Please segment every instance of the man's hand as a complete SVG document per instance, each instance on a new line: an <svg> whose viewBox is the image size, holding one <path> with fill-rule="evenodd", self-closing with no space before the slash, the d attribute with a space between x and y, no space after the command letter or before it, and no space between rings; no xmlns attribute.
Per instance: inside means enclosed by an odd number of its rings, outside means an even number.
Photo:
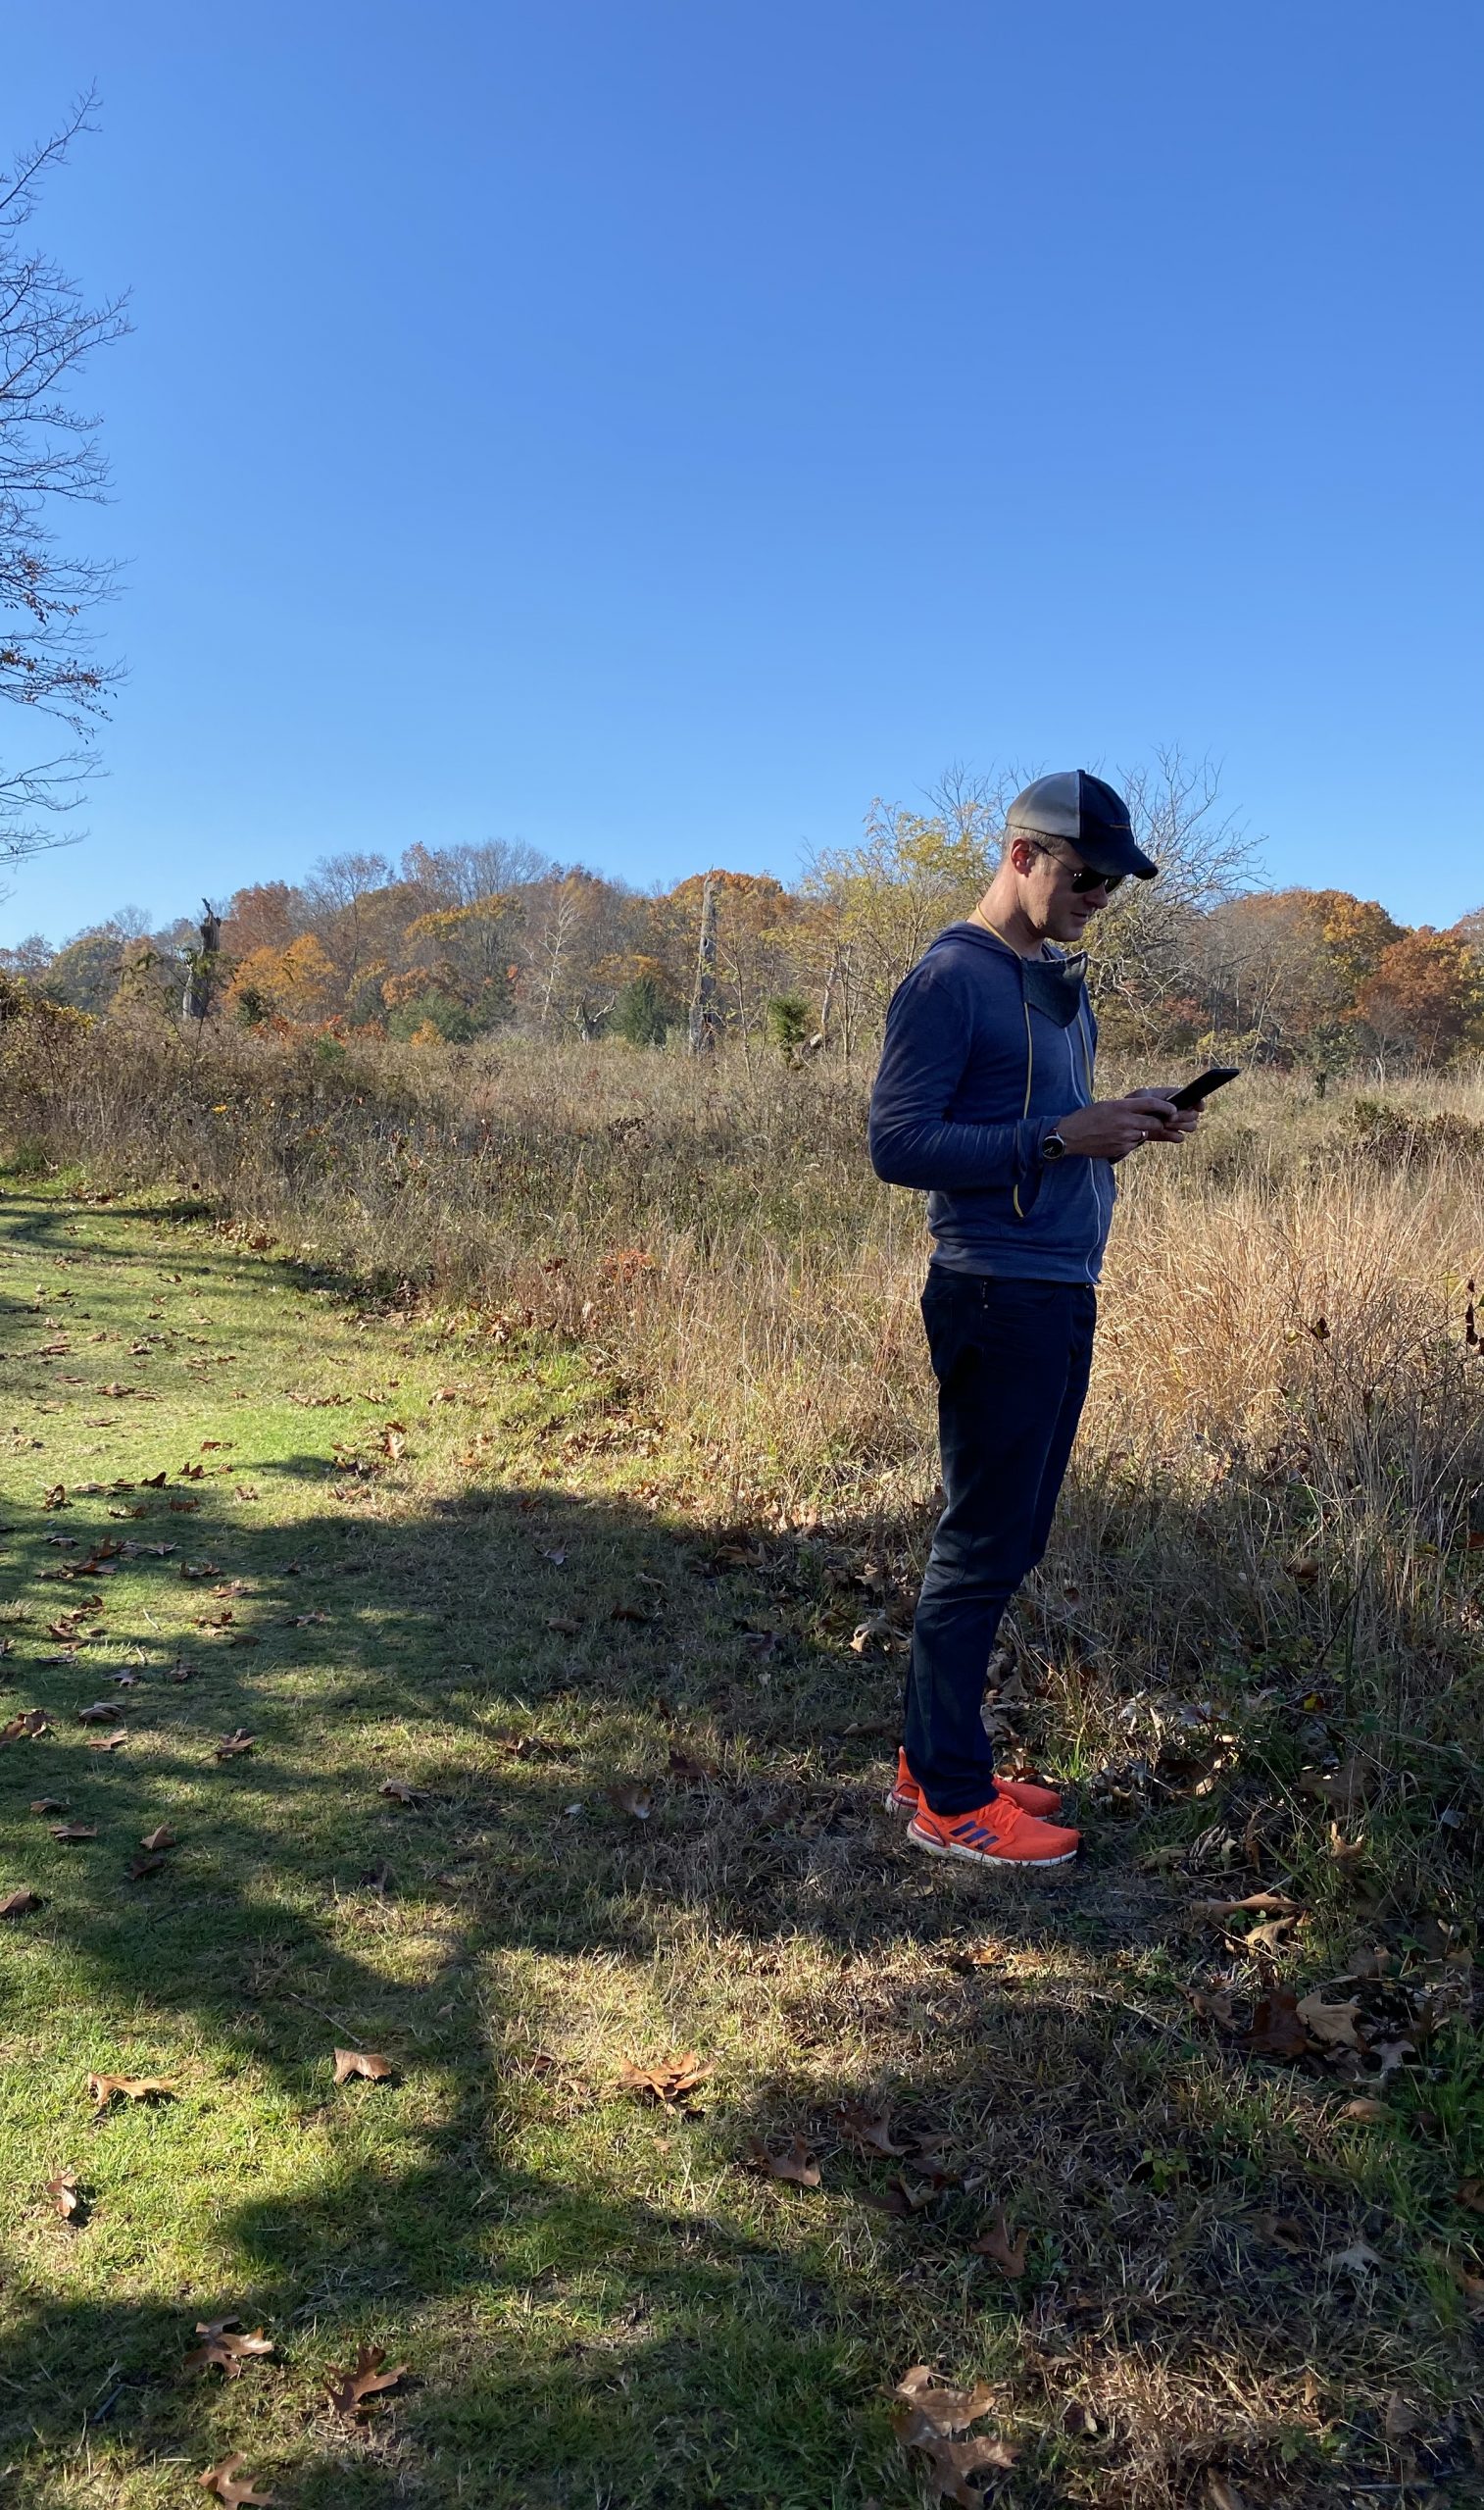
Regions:
<svg viewBox="0 0 1484 2510"><path fill-rule="evenodd" d="M1177 1110L1168 1095L1145 1089L1114 1100L1095 1102L1064 1117L1056 1127L1070 1153L1117 1162L1134 1149L1152 1141L1178 1144L1197 1128L1201 1109Z"/></svg>

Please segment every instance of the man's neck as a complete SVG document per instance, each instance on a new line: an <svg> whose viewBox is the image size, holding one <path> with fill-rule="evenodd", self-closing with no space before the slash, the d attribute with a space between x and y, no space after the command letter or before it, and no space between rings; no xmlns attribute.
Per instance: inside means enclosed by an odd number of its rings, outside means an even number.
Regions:
<svg viewBox="0 0 1484 2510"><path fill-rule="evenodd" d="M1033 926L1020 906L1013 888L1000 894L999 883L995 881L966 920L990 930L1025 959L1045 957L1046 931Z"/></svg>

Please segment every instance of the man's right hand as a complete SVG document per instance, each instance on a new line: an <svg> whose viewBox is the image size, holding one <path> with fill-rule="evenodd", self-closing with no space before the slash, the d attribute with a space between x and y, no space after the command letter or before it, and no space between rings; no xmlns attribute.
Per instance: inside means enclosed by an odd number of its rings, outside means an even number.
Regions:
<svg viewBox="0 0 1484 2510"><path fill-rule="evenodd" d="M1197 1111L1175 1110L1168 1095L1145 1089L1114 1100L1095 1102L1064 1117L1056 1127L1069 1152L1116 1162L1147 1141L1178 1142L1194 1130Z"/></svg>

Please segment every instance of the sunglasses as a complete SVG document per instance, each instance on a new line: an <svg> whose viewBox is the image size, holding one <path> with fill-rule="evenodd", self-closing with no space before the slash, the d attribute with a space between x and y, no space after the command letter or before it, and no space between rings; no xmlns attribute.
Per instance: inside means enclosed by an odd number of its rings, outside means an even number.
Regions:
<svg viewBox="0 0 1484 2510"><path fill-rule="evenodd" d="M1122 884L1126 875L1107 875L1088 867L1073 869L1050 846L1029 840L1034 851L1045 855L1066 872L1070 889L1079 895L1103 887L1111 897Z"/></svg>

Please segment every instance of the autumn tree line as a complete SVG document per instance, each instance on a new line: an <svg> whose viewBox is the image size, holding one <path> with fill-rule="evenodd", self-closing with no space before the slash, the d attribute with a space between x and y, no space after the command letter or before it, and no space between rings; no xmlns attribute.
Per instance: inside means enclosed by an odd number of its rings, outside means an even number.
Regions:
<svg viewBox="0 0 1484 2510"><path fill-rule="evenodd" d="M663 1049L732 1042L742 1050L855 1058L872 1053L892 990L933 936L980 895L998 859L1007 786L953 772L921 811L873 804L858 843L817 852L796 881L718 869L650 892L514 842L410 846L395 865L380 854L349 852L322 859L298 885L275 879L241 888L204 924L183 917L160 929L126 910L86 928L55 950L38 936L0 954L0 966L32 995L87 1013L459 1046L504 1030ZM1484 907L1446 930L1405 928L1381 905L1342 890L1255 886L1252 850L1220 810L1213 778L1169 754L1128 781L1141 839L1162 864L1159 882L1127 885L1097 924L1088 976L1108 1041L1189 1053L1219 1041L1250 1059L1315 1073L1441 1065L1484 1046Z"/></svg>

